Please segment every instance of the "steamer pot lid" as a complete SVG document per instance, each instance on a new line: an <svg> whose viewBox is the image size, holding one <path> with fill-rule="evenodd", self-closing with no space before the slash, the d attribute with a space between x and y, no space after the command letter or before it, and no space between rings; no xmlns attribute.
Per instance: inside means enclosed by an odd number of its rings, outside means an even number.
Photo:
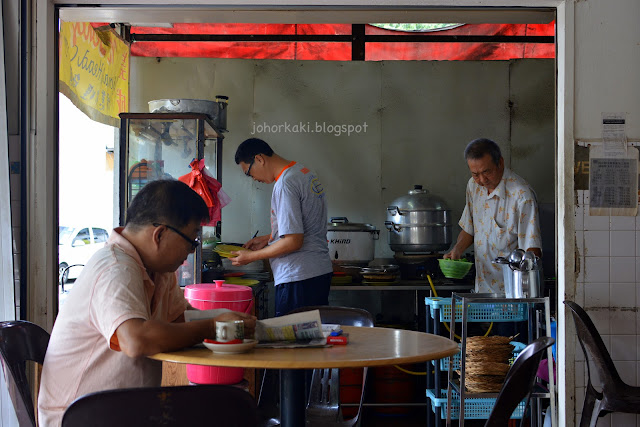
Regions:
<svg viewBox="0 0 640 427"><path fill-rule="evenodd" d="M328 225L328 231L342 231L365 232L369 232L376 231L376 227L374 225L367 223L355 223L349 222L346 217L332 217Z"/></svg>
<svg viewBox="0 0 640 427"><path fill-rule="evenodd" d="M427 189L424 189L422 185L414 185L414 188L408 192L408 195L399 198L393 201L390 205L390 207L396 207L402 210L416 211L429 210L449 210L443 199L430 193Z"/></svg>

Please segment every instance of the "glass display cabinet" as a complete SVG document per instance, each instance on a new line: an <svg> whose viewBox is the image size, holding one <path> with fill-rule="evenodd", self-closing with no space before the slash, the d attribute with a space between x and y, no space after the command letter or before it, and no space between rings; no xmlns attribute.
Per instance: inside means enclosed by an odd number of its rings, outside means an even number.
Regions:
<svg viewBox="0 0 640 427"><path fill-rule="evenodd" d="M204 159L206 168L214 178L221 182L222 156L222 142L224 137L221 130L215 128L214 124L208 115L200 113L121 113L120 146L120 216L119 223L124 226L126 211L129 204L138 191L148 182L159 179L177 178L191 172L190 163L195 159ZM181 286L200 282L202 269L202 248L200 245L178 270L178 281ZM208 238L220 238L221 226L219 222L215 227L203 227L201 235Z"/></svg>

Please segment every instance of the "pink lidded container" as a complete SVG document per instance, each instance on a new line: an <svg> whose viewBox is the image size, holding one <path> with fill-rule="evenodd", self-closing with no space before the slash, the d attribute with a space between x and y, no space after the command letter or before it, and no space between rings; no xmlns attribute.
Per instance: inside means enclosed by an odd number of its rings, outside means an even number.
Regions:
<svg viewBox="0 0 640 427"><path fill-rule="evenodd" d="M185 297L193 307L202 310L226 308L235 311L249 313L253 305L253 293L251 288L247 286L228 284L221 280L215 280L214 283L204 283L188 285L185 288ZM236 384L243 380L244 368L228 368L194 365L186 364L187 377L190 382L198 384Z"/></svg>

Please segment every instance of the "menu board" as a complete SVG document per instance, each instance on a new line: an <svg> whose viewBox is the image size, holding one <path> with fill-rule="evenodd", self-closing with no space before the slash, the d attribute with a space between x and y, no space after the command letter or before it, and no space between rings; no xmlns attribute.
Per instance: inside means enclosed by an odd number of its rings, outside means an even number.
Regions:
<svg viewBox="0 0 640 427"><path fill-rule="evenodd" d="M603 144L599 146L591 146L589 154L589 179L590 201L589 214L593 216L603 215L624 216L633 216L637 215L638 199L638 150L634 147L629 147L626 140L624 114L619 114L602 113L602 122Z"/></svg>
<svg viewBox="0 0 640 427"><path fill-rule="evenodd" d="M637 207L637 165L638 161L636 155L636 159L622 158L590 158L590 206L598 208L632 208ZM637 149L633 148L637 152Z"/></svg>

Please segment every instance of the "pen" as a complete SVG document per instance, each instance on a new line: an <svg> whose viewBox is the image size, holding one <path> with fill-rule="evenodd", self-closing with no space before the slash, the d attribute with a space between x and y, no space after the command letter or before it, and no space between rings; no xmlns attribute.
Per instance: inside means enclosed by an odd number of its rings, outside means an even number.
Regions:
<svg viewBox="0 0 640 427"><path fill-rule="evenodd" d="M258 234L259 230L257 230L253 236L254 239Z"/></svg>

